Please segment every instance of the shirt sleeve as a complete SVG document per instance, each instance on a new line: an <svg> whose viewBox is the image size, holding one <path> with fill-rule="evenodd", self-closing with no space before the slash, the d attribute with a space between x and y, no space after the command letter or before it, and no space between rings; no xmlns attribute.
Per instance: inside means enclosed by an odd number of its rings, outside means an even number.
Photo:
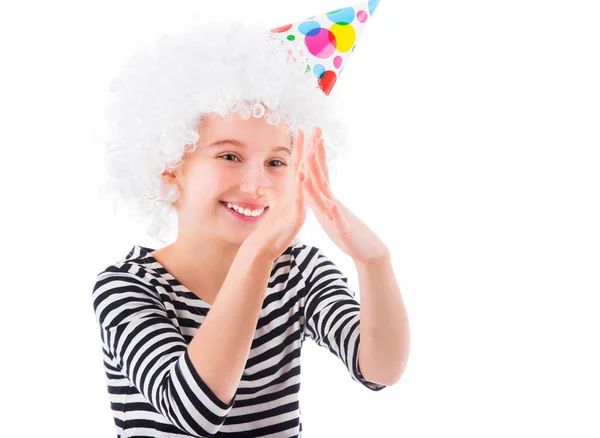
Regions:
<svg viewBox="0 0 600 438"><path fill-rule="evenodd" d="M367 380L360 371L358 360L358 351L360 340L360 304L355 297L355 292L349 288L348 281L333 262L318 248L300 243L301 250L297 253L296 260L300 272L305 282L304 329L304 335L314 340L317 345L325 347L332 353L341 360L354 380L374 391L379 391L387 387Z"/></svg>
<svg viewBox="0 0 600 438"><path fill-rule="evenodd" d="M198 374L191 361L186 343L179 330L168 317L166 308L157 291L144 279L134 273L110 270L100 273L93 291L93 306L104 346L121 371L154 408L174 425L191 436L200 437L210 437L217 433L232 408L235 398L228 405L219 399Z"/></svg>

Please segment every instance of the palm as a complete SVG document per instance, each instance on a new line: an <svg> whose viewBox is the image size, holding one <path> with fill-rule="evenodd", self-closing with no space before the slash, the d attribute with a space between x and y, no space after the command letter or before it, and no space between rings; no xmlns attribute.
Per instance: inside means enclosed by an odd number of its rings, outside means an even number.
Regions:
<svg viewBox="0 0 600 438"><path fill-rule="evenodd" d="M337 199L331 191L328 172L323 144L323 139L318 136L316 138L312 138L309 147L306 160L302 165L307 168L308 176L304 181L303 188L306 192L309 204L320 224L335 244L344 252L350 256L356 261L368 261L386 254L388 249L373 231Z"/></svg>

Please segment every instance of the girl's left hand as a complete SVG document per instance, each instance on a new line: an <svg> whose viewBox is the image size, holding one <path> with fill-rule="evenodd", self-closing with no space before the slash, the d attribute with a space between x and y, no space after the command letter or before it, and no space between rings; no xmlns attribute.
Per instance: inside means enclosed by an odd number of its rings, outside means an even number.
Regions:
<svg viewBox="0 0 600 438"><path fill-rule="evenodd" d="M388 254L388 248L372 231L334 196L331 190L321 129L319 127L315 127L307 148L306 160L301 164L301 170L306 176L303 183L303 190L305 190L306 198L317 219L330 238L340 249L351 257L355 262L368 263L373 260Z"/></svg>

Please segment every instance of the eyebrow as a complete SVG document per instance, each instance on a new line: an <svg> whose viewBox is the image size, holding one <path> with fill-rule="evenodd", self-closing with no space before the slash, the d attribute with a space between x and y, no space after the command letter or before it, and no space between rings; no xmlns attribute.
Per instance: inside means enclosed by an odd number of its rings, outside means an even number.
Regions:
<svg viewBox="0 0 600 438"><path fill-rule="evenodd" d="M208 147L212 147L221 145L227 143L232 144L237 147L244 147L247 145L246 144L238 140L234 139L221 139L223 140L218 140L208 145ZM272 149L274 151L287 151L289 155L292 155L291 150L288 148L283 146L279 146Z"/></svg>

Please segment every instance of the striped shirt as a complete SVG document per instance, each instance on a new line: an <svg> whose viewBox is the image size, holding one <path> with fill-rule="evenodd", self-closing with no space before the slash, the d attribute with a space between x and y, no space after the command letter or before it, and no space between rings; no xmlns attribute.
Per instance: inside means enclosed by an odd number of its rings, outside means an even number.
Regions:
<svg viewBox="0 0 600 438"><path fill-rule="evenodd" d="M135 244L125 257L99 273L93 292L93 306L100 333L110 405L118 437L302 437L301 410L299 400L301 347L306 336L325 348L341 360L353 380L374 391L387 387L366 380L360 371L358 361L360 306L341 271L317 247L306 245L297 237L273 265L249 354L241 380L232 401L228 404L219 399L194 368L186 349L211 307L175 279L150 253L155 250Z"/></svg>

